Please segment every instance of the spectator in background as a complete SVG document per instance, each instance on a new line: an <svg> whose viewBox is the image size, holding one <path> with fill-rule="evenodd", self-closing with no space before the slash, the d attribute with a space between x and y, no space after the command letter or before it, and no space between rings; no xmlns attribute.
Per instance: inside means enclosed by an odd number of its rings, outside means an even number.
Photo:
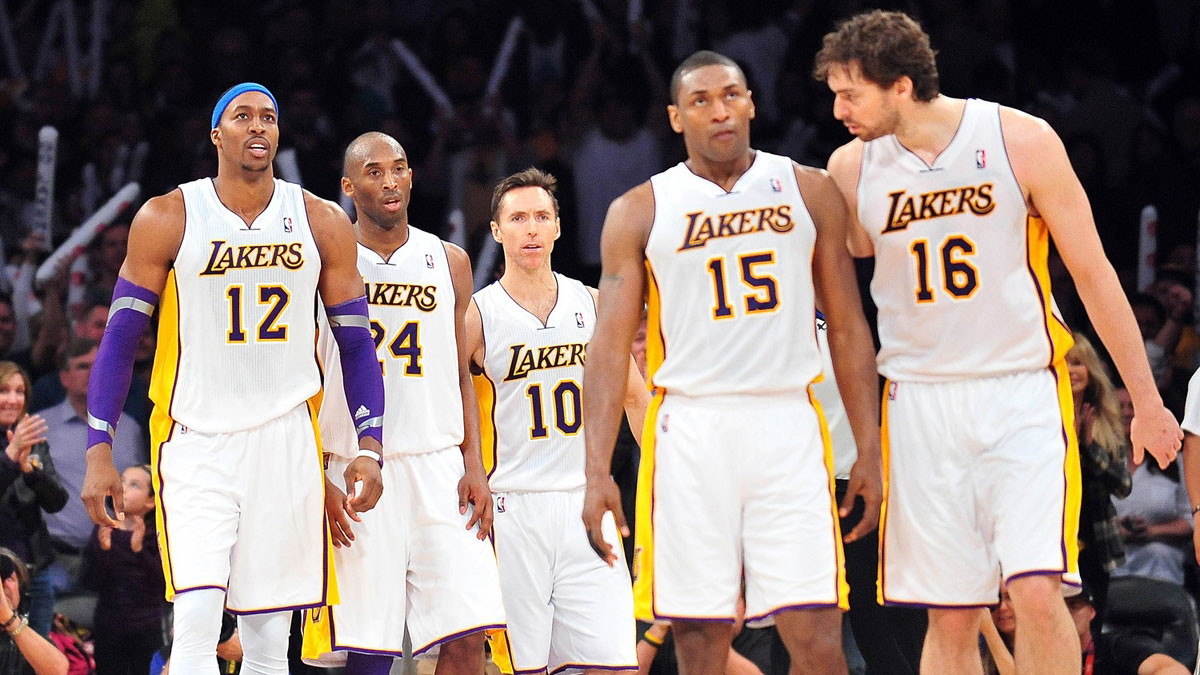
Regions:
<svg viewBox="0 0 1200 675"><path fill-rule="evenodd" d="M1075 332L1073 345L1066 357L1074 403L1076 431L1079 444L1082 482L1079 533L1080 542L1079 569L1083 582L1089 586L1093 595L1093 606L1098 619L1095 623L1096 639L1103 624L1110 572L1126 560L1113 499L1127 498L1132 487L1128 456L1128 439L1123 424L1120 404L1105 366L1090 341L1082 333Z"/></svg>
<svg viewBox="0 0 1200 675"><path fill-rule="evenodd" d="M97 675L146 675L155 652L162 646L161 626L165 588L161 558L155 535L154 512L155 504L150 465L138 465L126 468L122 475L125 515L120 528L98 526L84 554L85 566L84 586L98 593L95 616L92 624Z"/></svg>
<svg viewBox="0 0 1200 675"><path fill-rule="evenodd" d="M15 362L1 361L0 366L0 446L4 450L0 460L0 545L13 551L22 559L29 561L33 574L30 583L30 621L32 628L44 636L49 635L53 612L54 594L47 578L42 572L55 558L42 512L56 513L66 505L68 494L58 477L45 442L46 423L39 415L27 415L26 395L29 390L28 377Z"/></svg>
<svg viewBox="0 0 1200 675"><path fill-rule="evenodd" d="M29 582L29 574L23 562L9 550L0 548L0 627L4 632L0 637L0 675L68 675L68 659L46 637L29 628L27 617L20 612Z"/></svg>
<svg viewBox="0 0 1200 675"><path fill-rule="evenodd" d="M80 449L85 447L88 427L87 396L88 380L97 352L97 343L77 338L68 345L62 358L59 376L66 393L65 401L41 412L48 425L46 436L50 454L70 497L65 508L54 514L46 514L47 527L57 555L50 571L56 592L65 595L77 592L83 549L91 538L94 526L80 497L86 469L86 458ZM134 419L122 413L113 445L113 461L118 470L147 463L148 453L142 430Z"/></svg>
<svg viewBox="0 0 1200 675"><path fill-rule="evenodd" d="M586 128L577 146L570 153L575 181L577 213L577 246L580 265L580 280L589 285L597 284L600 267L600 234L610 203L629 189L645 181L661 169L663 158L655 128L662 129L662 111L667 101L666 89L661 74L651 60L647 49L639 49L635 57L625 54L616 34L601 21L593 23L593 48L575 84L571 106ZM596 111L593 118L580 111Z"/></svg>
<svg viewBox="0 0 1200 675"><path fill-rule="evenodd" d="M1147 357L1156 383L1160 391L1170 379L1169 363L1167 357L1174 344L1177 334L1173 337L1171 332L1163 331L1166 327L1166 311L1156 298L1146 293L1139 293L1130 298L1130 304L1135 316L1139 330L1144 341Z"/></svg>

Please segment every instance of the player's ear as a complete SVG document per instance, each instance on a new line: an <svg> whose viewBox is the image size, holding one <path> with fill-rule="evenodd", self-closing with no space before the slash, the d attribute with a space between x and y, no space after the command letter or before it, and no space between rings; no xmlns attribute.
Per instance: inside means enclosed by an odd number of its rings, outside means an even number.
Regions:
<svg viewBox="0 0 1200 675"><path fill-rule="evenodd" d="M753 94L752 90L747 89L746 93L747 99L749 102L749 119L754 119L756 115L756 108L754 100L752 94Z"/></svg>
<svg viewBox="0 0 1200 675"><path fill-rule="evenodd" d="M680 120L680 114L677 106L671 103L667 108L668 117L670 125L673 131L678 134L681 134L683 130Z"/></svg>
<svg viewBox="0 0 1200 675"><path fill-rule="evenodd" d="M210 130L210 139L213 145L215 146L219 145L220 136L219 132L219 128L214 128Z"/></svg>
<svg viewBox="0 0 1200 675"><path fill-rule="evenodd" d="M906 75L901 75L891 87L893 93L900 98L911 98L914 94L914 86L910 77Z"/></svg>
<svg viewBox="0 0 1200 675"><path fill-rule="evenodd" d="M490 223L490 227L493 238L497 243L502 243L500 232L500 228L498 224L494 219Z"/></svg>
<svg viewBox="0 0 1200 675"><path fill-rule="evenodd" d="M343 176L341 179L341 188L344 195L353 199L354 195L354 190L353 185L347 177Z"/></svg>
<svg viewBox="0 0 1200 675"><path fill-rule="evenodd" d="M554 240L558 240L561 235L561 222L560 217L556 215L555 218L555 225L556 229L555 231Z"/></svg>

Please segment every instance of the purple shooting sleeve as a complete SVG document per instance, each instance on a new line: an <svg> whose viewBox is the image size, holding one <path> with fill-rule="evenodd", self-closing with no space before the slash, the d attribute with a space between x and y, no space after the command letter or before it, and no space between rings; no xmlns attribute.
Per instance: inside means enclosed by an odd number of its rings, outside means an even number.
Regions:
<svg viewBox="0 0 1200 675"><path fill-rule="evenodd" d="M87 447L102 443L111 443L131 382L136 347L150 320L158 300L158 294L118 277L114 292L107 323L88 382L88 416Z"/></svg>

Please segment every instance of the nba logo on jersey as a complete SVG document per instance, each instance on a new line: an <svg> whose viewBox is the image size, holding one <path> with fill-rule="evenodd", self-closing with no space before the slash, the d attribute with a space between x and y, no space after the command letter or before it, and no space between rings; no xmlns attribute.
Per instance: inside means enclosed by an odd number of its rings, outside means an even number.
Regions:
<svg viewBox="0 0 1200 675"><path fill-rule="evenodd" d="M578 328L584 328L585 326L583 317L582 313L576 312L575 317Z"/></svg>
<svg viewBox="0 0 1200 675"><path fill-rule="evenodd" d="M503 513L506 511L505 500L505 495L498 495L495 500L495 509L497 513Z"/></svg>
<svg viewBox="0 0 1200 675"><path fill-rule="evenodd" d="M769 184L772 192L778 193L782 193L782 185L781 181L777 178L769 178Z"/></svg>
<svg viewBox="0 0 1200 675"><path fill-rule="evenodd" d="M283 229L285 233L291 233L293 230L292 218L288 217L284 217L283 222Z"/></svg>
<svg viewBox="0 0 1200 675"><path fill-rule="evenodd" d="M977 149L975 153L975 162L978 169L986 168L986 153L984 149Z"/></svg>
<svg viewBox="0 0 1200 675"><path fill-rule="evenodd" d="M426 254L425 259L426 267L429 269L434 269L434 263L433 258L431 254Z"/></svg>

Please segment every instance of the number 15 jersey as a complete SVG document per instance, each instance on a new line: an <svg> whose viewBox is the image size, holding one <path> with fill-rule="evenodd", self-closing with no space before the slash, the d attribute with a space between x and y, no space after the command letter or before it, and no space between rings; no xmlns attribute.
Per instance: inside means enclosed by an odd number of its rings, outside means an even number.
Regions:
<svg viewBox="0 0 1200 675"><path fill-rule="evenodd" d="M651 178L655 204L654 220L645 249L648 289L647 360L650 384L669 393L693 396L800 393L822 372L813 318L815 314L812 266L816 229L800 193L791 159L757 150L752 164L729 191L693 173L683 162Z"/></svg>
<svg viewBox="0 0 1200 675"><path fill-rule="evenodd" d="M870 291L879 310L878 323L881 346L877 359L881 374L893 380L938 381L993 376L1044 368L1064 357L1071 344L1070 332L1059 317L1052 298L1047 263L1049 240L1046 223L1030 214L1006 153L997 104L970 98L966 101L960 125L948 146L929 164L903 146L893 134L864 144L857 196L859 221L872 240L877 261Z"/></svg>

